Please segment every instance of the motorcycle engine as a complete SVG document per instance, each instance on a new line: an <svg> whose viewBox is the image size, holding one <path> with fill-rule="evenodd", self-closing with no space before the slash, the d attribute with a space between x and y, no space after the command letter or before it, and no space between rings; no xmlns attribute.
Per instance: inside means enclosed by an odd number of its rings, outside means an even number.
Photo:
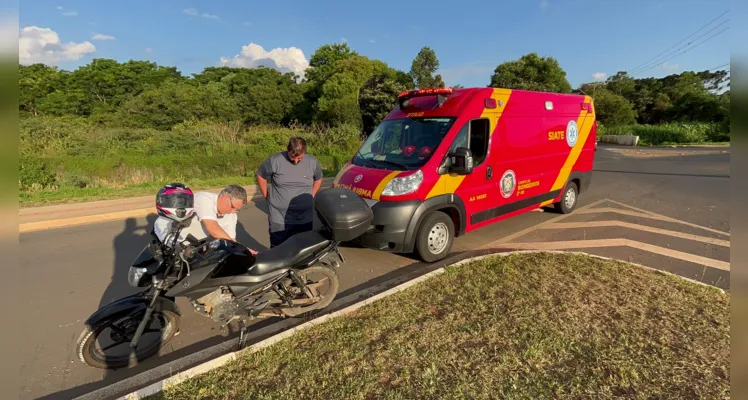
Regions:
<svg viewBox="0 0 748 400"><path fill-rule="evenodd" d="M222 287L196 300L202 305L205 312L216 322L223 323L232 318L239 307L235 300L233 293L226 287Z"/></svg>

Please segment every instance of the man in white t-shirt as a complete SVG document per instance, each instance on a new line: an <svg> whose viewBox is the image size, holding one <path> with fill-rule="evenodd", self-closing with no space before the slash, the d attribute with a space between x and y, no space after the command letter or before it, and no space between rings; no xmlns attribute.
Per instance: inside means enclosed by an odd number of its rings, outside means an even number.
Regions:
<svg viewBox="0 0 748 400"><path fill-rule="evenodd" d="M191 222L190 226L181 230L179 241L184 241L189 233L199 240L209 236L215 239L223 239L236 241L236 226L238 219L236 213L247 204L247 194L244 188L238 185L228 185L219 194L208 192L195 192L194 197L194 208L196 216ZM158 238L163 241L171 226L172 221L160 216L154 223L154 231ZM249 249L252 254L257 254L255 250Z"/></svg>

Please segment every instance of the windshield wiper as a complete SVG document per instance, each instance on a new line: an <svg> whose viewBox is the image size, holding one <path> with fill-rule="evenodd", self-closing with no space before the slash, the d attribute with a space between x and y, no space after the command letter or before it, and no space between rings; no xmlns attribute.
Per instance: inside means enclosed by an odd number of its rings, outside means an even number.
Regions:
<svg viewBox="0 0 748 400"><path fill-rule="evenodd" d="M386 160L374 160L372 161L383 163L392 165L397 166L404 169L405 170L409 170L410 168L411 167L406 164L397 162Z"/></svg>
<svg viewBox="0 0 748 400"><path fill-rule="evenodd" d="M376 166L372 161L365 158L363 156L359 150L353 158L358 157L359 161L360 159L362 163L364 166L371 166L376 167Z"/></svg>

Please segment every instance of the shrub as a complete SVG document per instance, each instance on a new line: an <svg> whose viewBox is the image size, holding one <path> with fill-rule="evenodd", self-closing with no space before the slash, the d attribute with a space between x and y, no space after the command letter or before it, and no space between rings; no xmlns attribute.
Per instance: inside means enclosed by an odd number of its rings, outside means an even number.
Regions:
<svg viewBox="0 0 748 400"><path fill-rule="evenodd" d="M723 124L715 123L668 123L670 124L652 125L630 125L608 126L598 126L598 135L637 135L643 143L655 145L666 143L700 143L708 141L718 142L729 141L730 136L729 131L725 133L725 128Z"/></svg>
<svg viewBox="0 0 748 400"><path fill-rule="evenodd" d="M257 167L272 153L283 151L291 136L301 136L307 140L309 153L317 157L325 170L339 170L361 143L361 134L357 128L349 126L328 127L295 125L288 127L267 125L244 128L241 124L216 122L208 120L186 120L167 132L151 128L109 128L77 118L31 118L24 119L21 125L21 159L19 184L22 198L30 192L63 190L67 193L81 193L90 188L120 189L158 182L172 181L211 180L224 177L247 177L247 184L254 176Z"/></svg>

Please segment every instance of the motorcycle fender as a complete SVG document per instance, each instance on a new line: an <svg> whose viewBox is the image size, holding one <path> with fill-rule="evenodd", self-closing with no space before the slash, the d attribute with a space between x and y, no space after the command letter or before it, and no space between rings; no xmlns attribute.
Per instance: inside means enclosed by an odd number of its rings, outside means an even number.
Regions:
<svg viewBox="0 0 748 400"><path fill-rule="evenodd" d="M112 316L120 314L125 315L139 308L146 308L150 302L150 298L145 297L140 294L135 294L117 300L104 306L95 312L85 321L85 325L91 327ZM178 306L171 300L163 297L159 297L155 304L154 310L159 311L165 310L173 312L181 316Z"/></svg>

